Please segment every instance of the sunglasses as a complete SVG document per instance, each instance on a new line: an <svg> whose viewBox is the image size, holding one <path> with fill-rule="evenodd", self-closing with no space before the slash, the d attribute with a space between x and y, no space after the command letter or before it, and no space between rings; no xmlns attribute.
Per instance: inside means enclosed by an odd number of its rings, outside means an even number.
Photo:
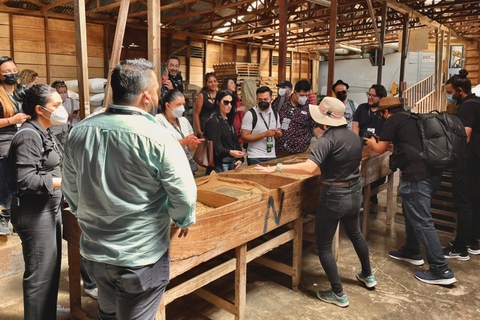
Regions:
<svg viewBox="0 0 480 320"><path fill-rule="evenodd" d="M232 101L227 100L223 100L222 103L226 106L230 105L232 102Z"/></svg>

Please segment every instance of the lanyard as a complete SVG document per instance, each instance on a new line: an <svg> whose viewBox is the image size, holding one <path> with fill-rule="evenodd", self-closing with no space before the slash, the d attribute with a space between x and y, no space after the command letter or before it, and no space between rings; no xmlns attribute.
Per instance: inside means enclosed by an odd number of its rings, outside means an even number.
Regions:
<svg viewBox="0 0 480 320"><path fill-rule="evenodd" d="M262 118L263 121L267 130L270 130L269 125L271 121L271 113L269 113L269 118L268 125L263 116L261 113L259 113L261 118Z"/></svg>
<svg viewBox="0 0 480 320"><path fill-rule="evenodd" d="M226 119L221 116L221 117L225 123L226 123L229 128L230 132L232 133L234 138L236 138L236 132L234 127L230 125Z"/></svg>
<svg viewBox="0 0 480 320"><path fill-rule="evenodd" d="M181 127L180 122L177 118L176 121L178 125L178 128L167 119L166 115L164 115L165 118L170 125L181 135L182 139L186 138L185 137L181 130Z"/></svg>

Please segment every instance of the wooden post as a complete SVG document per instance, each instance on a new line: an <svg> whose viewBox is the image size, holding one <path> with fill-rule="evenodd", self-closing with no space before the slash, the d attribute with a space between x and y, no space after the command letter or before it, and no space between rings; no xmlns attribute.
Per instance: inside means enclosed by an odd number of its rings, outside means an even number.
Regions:
<svg viewBox="0 0 480 320"><path fill-rule="evenodd" d="M241 320L245 319L246 299L247 263L247 244L243 244L235 249L236 262L235 279L235 307L236 311L235 320Z"/></svg>
<svg viewBox="0 0 480 320"><path fill-rule="evenodd" d="M436 105L440 108L442 107L441 98L441 89L442 83L443 61L443 51L445 39L445 31L441 30L439 37L438 52L438 74L436 74L436 97L437 101Z"/></svg>
<svg viewBox="0 0 480 320"><path fill-rule="evenodd" d="M269 77L272 77L273 75L273 51L274 50L270 49L269 66Z"/></svg>
<svg viewBox="0 0 480 320"><path fill-rule="evenodd" d="M392 171L392 173L388 175L387 180L388 178L387 187L387 205L386 222L387 232L389 232L392 239L396 237L395 223L396 207L397 209L396 203L396 199L394 195L394 174Z"/></svg>
<svg viewBox="0 0 480 320"><path fill-rule="evenodd" d="M402 44L401 59L400 73L399 86L399 97L402 98L403 96L404 87L403 85L405 73L405 66L407 55L408 47L408 43L409 21L409 14L407 13L404 15L403 24Z"/></svg>
<svg viewBox="0 0 480 320"><path fill-rule="evenodd" d="M259 47L258 52L258 58L257 60L260 65L261 63L263 49L262 47ZM260 74L261 72L261 65L260 67Z"/></svg>
<svg viewBox="0 0 480 320"><path fill-rule="evenodd" d="M332 96L332 88L334 81L335 56L336 42L337 18L337 0L332 0L330 8L330 20L329 55L328 75L327 92L327 96Z"/></svg>
<svg viewBox="0 0 480 320"><path fill-rule="evenodd" d="M108 24L104 24L104 78L108 78L109 68L109 49L110 37L110 33L109 28L110 30L110 25Z"/></svg>
<svg viewBox="0 0 480 320"><path fill-rule="evenodd" d="M207 53L208 41L206 40L204 40L204 51L203 68L203 73L205 76L206 72L206 68L207 68L206 64L207 60L206 59ZM203 80L202 81L203 83Z"/></svg>
<svg viewBox="0 0 480 320"><path fill-rule="evenodd" d="M186 67L186 80L189 84L191 80L191 42L191 38L189 35L187 38L187 48Z"/></svg>
<svg viewBox="0 0 480 320"><path fill-rule="evenodd" d="M287 62L286 64L287 56L287 31L288 11L288 7L287 0L279 0L279 51L278 74L278 84L286 80L286 72ZM292 66L293 64L293 53L292 55ZM291 78L293 78L291 71L290 73Z"/></svg>
<svg viewBox="0 0 480 320"><path fill-rule="evenodd" d="M50 39L49 41L48 22L48 17L44 17L44 25L45 45L46 65L46 72L47 84L49 84L51 83L50 74L50 62L49 49L49 45Z"/></svg>
<svg viewBox="0 0 480 320"><path fill-rule="evenodd" d="M80 118L83 119L90 114L90 110L88 78L88 61L87 40L85 4L85 0L75 0L74 3L75 27L76 53L77 75L79 92L80 114Z"/></svg>
<svg viewBox="0 0 480 320"><path fill-rule="evenodd" d="M127 19L130 0L121 0L120 10L119 8L118 16L112 49L108 77L104 102L104 107L106 107L111 103L112 99L112 93L110 84L111 80L111 74L113 70L119 62L120 60L121 53L124 36Z"/></svg>
<svg viewBox="0 0 480 320"><path fill-rule="evenodd" d="M219 61L221 63L225 62L224 61L224 52L223 54L224 48L224 43L222 43L224 42L220 43Z"/></svg>
<svg viewBox="0 0 480 320"><path fill-rule="evenodd" d="M381 85L382 83L383 64L384 54L384 47L386 31L387 13L388 8L387 6L387 2L383 2L381 15L382 19L381 26L379 44L379 58L378 56L379 61L377 73L377 84Z"/></svg>
<svg viewBox="0 0 480 320"><path fill-rule="evenodd" d="M292 283L292 290L297 292L299 289L301 278L302 256L303 234L303 216L301 216L294 221L294 228L293 251L293 257L292 266L293 270Z"/></svg>
<svg viewBox="0 0 480 320"><path fill-rule="evenodd" d="M234 45L233 48L233 62L237 62L237 45Z"/></svg>
<svg viewBox="0 0 480 320"><path fill-rule="evenodd" d="M290 82L293 82L293 67L294 55L293 51L290 51L291 62L290 67ZM282 79L281 81L280 75L279 73L279 77L278 82L280 83L284 81ZM293 86L295 85L294 83ZM280 64L279 67L280 68ZM279 70L280 73L280 69Z"/></svg>
<svg viewBox="0 0 480 320"><path fill-rule="evenodd" d="M440 48L439 43L440 31L441 30L437 28L435 34L435 73L433 78L434 80L434 86L435 94L433 98L434 98L436 104L438 104L439 100L438 99L438 84L439 64L440 56L439 52Z"/></svg>
<svg viewBox="0 0 480 320"><path fill-rule="evenodd" d="M160 8L160 0L150 0L147 7L148 33L148 60L155 65L155 70L154 70L158 80L160 79L161 74L161 38L160 15L161 17Z"/></svg>
<svg viewBox="0 0 480 320"><path fill-rule="evenodd" d="M166 47L167 57L170 57L172 53L173 45L172 33L168 33L167 36L167 40Z"/></svg>
<svg viewBox="0 0 480 320"><path fill-rule="evenodd" d="M299 71L298 69L299 80L303 79L302 78L302 74L301 69L302 71L302 52L300 52L299 55Z"/></svg>
<svg viewBox="0 0 480 320"><path fill-rule="evenodd" d="M15 53L14 46L13 27L13 16L10 12L9 17L9 30L10 48L10 58L15 61Z"/></svg>
<svg viewBox="0 0 480 320"><path fill-rule="evenodd" d="M446 82L448 80L449 74L449 68L451 56L450 55L451 38L451 34L452 33L448 32L447 39L446 56L446 69L444 81Z"/></svg>

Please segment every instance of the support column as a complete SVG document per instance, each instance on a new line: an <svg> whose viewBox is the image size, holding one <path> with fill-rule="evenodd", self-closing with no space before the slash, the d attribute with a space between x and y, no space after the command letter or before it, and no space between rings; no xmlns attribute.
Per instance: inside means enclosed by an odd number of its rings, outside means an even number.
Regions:
<svg viewBox="0 0 480 320"><path fill-rule="evenodd" d="M448 80L449 74L449 69L451 56L450 55L451 38L451 34L449 31L447 37L446 55L446 68L444 81L446 82Z"/></svg>
<svg viewBox="0 0 480 320"><path fill-rule="evenodd" d="M405 72L405 66L407 55L408 47L408 43L409 21L409 14L407 13L404 15L403 24L402 44L401 59L400 73L399 86L399 97L402 98L403 96L403 91L406 89L403 84L404 80Z"/></svg>
<svg viewBox="0 0 480 320"><path fill-rule="evenodd" d="M379 45L379 52L378 61L379 61L377 73L377 84L381 85L382 83L383 64L384 54L385 34L386 36L387 12L388 8L387 6L387 2L383 2L382 6L381 17L382 17L380 34Z"/></svg>
<svg viewBox="0 0 480 320"><path fill-rule="evenodd" d="M330 25L329 48L329 56L328 75L327 92L327 96L332 96L333 91L332 88L334 81L335 56L336 42L337 20L337 0L332 0L330 10L331 10L330 15Z"/></svg>
<svg viewBox="0 0 480 320"><path fill-rule="evenodd" d="M286 72L287 62L286 64L287 56L287 33L288 11L288 7L287 0L279 0L279 51L278 74L278 84L286 80ZM293 64L293 54L292 56L292 66ZM293 77L291 72L291 77Z"/></svg>
<svg viewBox="0 0 480 320"><path fill-rule="evenodd" d="M78 80L80 112L80 118L82 119L90 114L90 109L88 85L88 64L87 41L86 19L85 6L85 0L75 0L74 3L75 29L76 51L77 76Z"/></svg>
<svg viewBox="0 0 480 320"><path fill-rule="evenodd" d="M120 8L118 14L118 18L116 26L112 50L108 75L108 79L106 89L104 103L104 107L106 107L111 103L112 99L112 94L110 82L111 82L111 74L113 70L120 61L122 47L125 31L128 14L129 4L130 6L130 0L121 0Z"/></svg>
<svg viewBox="0 0 480 320"><path fill-rule="evenodd" d="M148 60L155 64L155 73L158 79L160 79L161 73L161 37L160 16L161 18L160 9L160 0L151 0L147 3L148 37Z"/></svg>
<svg viewBox="0 0 480 320"><path fill-rule="evenodd" d="M235 275L235 307L236 311L235 318L237 320L241 320L245 319L246 299L246 292L247 270L247 258L246 260L247 252L247 244L243 244L235 249L236 264Z"/></svg>

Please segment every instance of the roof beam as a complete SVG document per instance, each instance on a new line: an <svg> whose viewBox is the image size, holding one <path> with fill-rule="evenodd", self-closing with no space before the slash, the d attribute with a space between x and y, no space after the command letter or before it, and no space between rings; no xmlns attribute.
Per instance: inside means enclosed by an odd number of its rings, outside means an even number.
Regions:
<svg viewBox="0 0 480 320"><path fill-rule="evenodd" d="M72 2L72 0L59 0L47 5L46 5L41 8L44 10L49 10L59 6L63 5L67 3Z"/></svg>

